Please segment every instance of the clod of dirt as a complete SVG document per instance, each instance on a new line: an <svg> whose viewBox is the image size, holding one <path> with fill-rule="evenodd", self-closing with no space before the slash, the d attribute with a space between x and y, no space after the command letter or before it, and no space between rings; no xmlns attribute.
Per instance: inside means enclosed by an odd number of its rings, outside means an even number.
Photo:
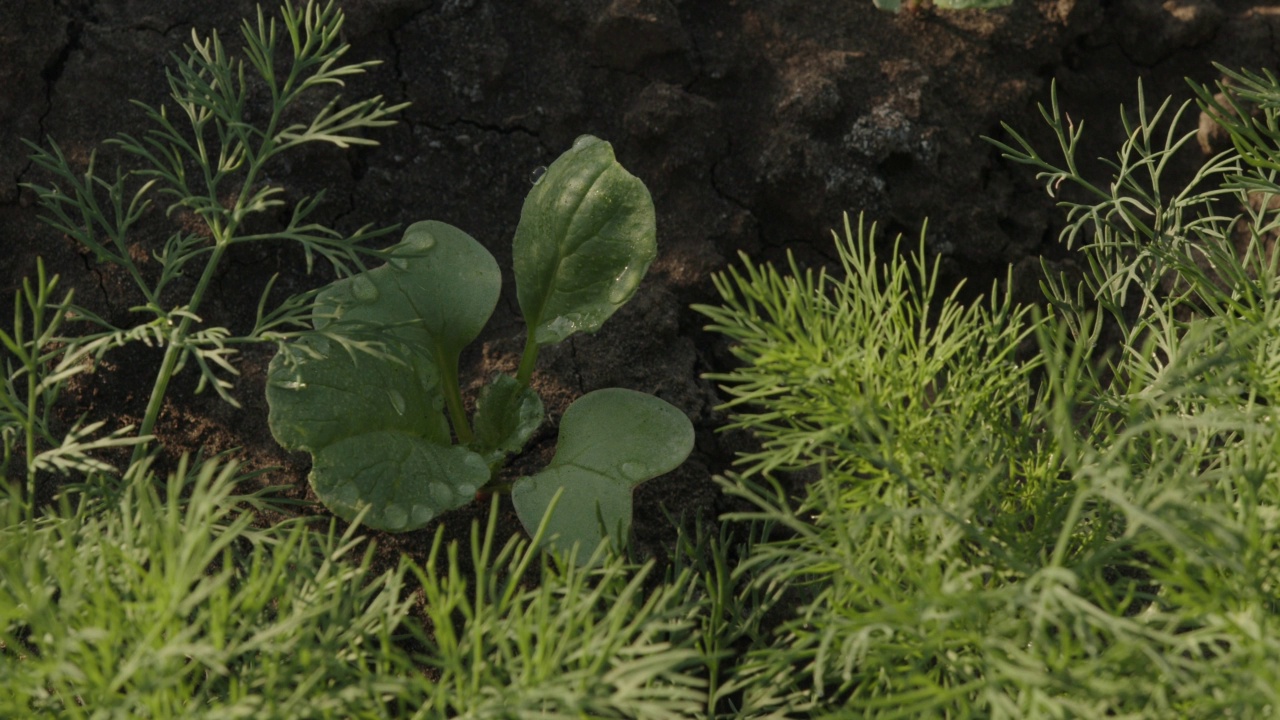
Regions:
<svg viewBox="0 0 1280 720"><path fill-rule="evenodd" d="M588 40L598 55L608 67L618 70L632 72L646 62L672 55L681 56L689 50L690 42L676 10L667 0L615 0L595 18L588 32Z"/></svg>
<svg viewBox="0 0 1280 720"><path fill-rule="evenodd" d="M1221 25L1225 16L1221 8L1212 0L1167 0L1160 4L1139 0L1129 0L1120 4L1120 11L1125 19L1124 29L1119 35L1125 54L1141 65L1156 65L1178 50L1198 46L1209 40Z"/></svg>

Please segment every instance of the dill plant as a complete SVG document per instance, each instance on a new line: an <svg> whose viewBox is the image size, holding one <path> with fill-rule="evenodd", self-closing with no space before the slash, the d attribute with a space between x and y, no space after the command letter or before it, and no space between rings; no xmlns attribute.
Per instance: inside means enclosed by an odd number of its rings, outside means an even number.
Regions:
<svg viewBox="0 0 1280 720"><path fill-rule="evenodd" d="M249 333L239 336L226 327L205 325L200 313L211 284L231 247L252 243L290 241L303 248L308 272L319 255L341 276L364 269L362 255L382 255L363 243L383 233L366 227L349 236L308 220L323 201L323 195L302 199L293 208L283 228L260 232L249 228L249 219L283 205L283 188L270 183L267 173L280 156L306 144L321 143L342 147L377 144L363 132L392 124L390 117L405 105L389 106L380 96L344 104L336 94L309 119L298 122L299 107L323 90L339 87L377 62L341 63L348 48L339 38L344 16L334 3L283 4L279 23L259 10L256 21L243 23L244 59L232 58L216 34L202 38L193 30L190 45L167 74L172 104L153 107L137 102L149 128L139 136L123 133L107 142L123 163L112 172L101 173L92 155L87 168L75 169L55 142L47 148L33 145L32 161L52 179L47 185L31 182L48 225L90 250L96 261L120 267L142 298L129 312L138 322L124 327L68 298L56 305L48 294L25 293L36 327L50 328L71 317L84 331L77 335L60 334L49 342L61 357L46 356L45 364L101 358L109 351L137 341L165 348L134 440L133 463L142 458L174 375L192 364L199 374L198 391L211 387L226 402L238 404L230 393L237 345L258 342L283 342L308 324L310 292L268 309L271 282L261 290L258 318ZM19 433L24 435L28 461L36 440L49 441L48 429L34 426L34 405L50 404L50 383L61 386L73 369L42 376L29 362L9 373L26 377L26 388L10 383L10 403L28 406L26 414L9 412L23 432L5 432L7 459ZM158 202L169 216L191 214L198 227L175 223L176 229L160 244L139 236L139 226ZM149 249L160 269L145 270L129 251L135 241ZM376 353L376 344L368 339L344 338L344 342ZM34 466L29 466L28 483L34 484ZM14 342L5 346L21 359ZM178 280L190 274L193 285Z"/></svg>
<svg viewBox="0 0 1280 720"><path fill-rule="evenodd" d="M537 547L545 526L530 540L515 537L499 549L494 542L500 509L494 501L485 526L473 525L470 565L459 561L459 545L438 530L425 568L406 559L378 575L372 571L373 551L357 534L358 522L343 531L314 529L299 518L259 530L249 507L262 507L271 498L236 494L243 475L234 464L217 457L192 467L185 460L166 480L156 481L147 461L113 499L32 522L11 522L0 531L0 714L7 718L46 714L70 718L196 717L309 718L697 718L705 702L704 652L696 629L706 603L693 572L677 572L665 582L652 582L653 563L638 565L601 547L590 567ZM421 597L427 632L413 610Z"/></svg>
<svg viewBox="0 0 1280 720"><path fill-rule="evenodd" d="M61 717L377 717L412 685L412 665L390 640L409 607L398 595L404 567L375 578L353 535L309 528L296 521L256 530L251 508L283 507L267 495L239 495L234 488L247 477L224 455L190 463L184 456L167 479L151 471L160 456L151 433L175 374L189 366L228 403L237 344L282 341L310 322L310 293L267 307L270 284L262 289L256 325L245 335L204 323L199 311L226 252L241 243L294 241L304 249L308 267L320 255L341 275L363 268L364 242L381 233L364 228L349 237L308 220L322 198L303 199L277 231L247 230L249 218L284 204L265 174L279 155L306 143L371 144L362 132L389 124L394 108L378 98L343 105L335 96L308 120L297 121L300 101L363 71L370 63L343 64L342 14L334 4L285 5L278 20L259 15L243 26L246 60L231 59L219 38L196 35L168 75L171 105L141 108L150 129L108 141L123 165L103 174L94 155L86 168L74 168L56 144L34 148L33 163L47 174L48 184L32 183L47 223L91 251L97 261L119 267L141 297L122 326L62 293L41 262L16 297L12 328L0 330L6 380L0 392L0 425L6 481L0 500L0 716L55 714ZM65 429L55 413L69 381L92 370L106 354L136 341L165 348L140 425L109 429L105 421L82 416ZM159 243L151 241L153 203L192 218ZM133 461L121 472L99 457L98 450L133 447ZM135 245L150 250L158 268L144 268L130 252ZM55 499L47 481L56 472L68 478ZM348 345L377 352L369 338L349 337Z"/></svg>
<svg viewBox="0 0 1280 720"><path fill-rule="evenodd" d="M922 251L877 259L873 233L860 224L838 240L843 277L746 264L716 280L725 305L699 308L733 344L742 367L714 376L729 395L733 424L757 433L763 449L744 457L725 487L758 507L737 517L768 520L790 530L790 538L758 545L736 574L760 587L791 585L799 607L767 642L755 644L735 671L745 687L741 717L1269 717L1277 708L1278 662L1280 447L1273 407L1280 387L1280 281L1277 270L1280 86L1270 74L1230 73L1226 106L1198 87L1202 106L1230 132L1236 147L1206 160L1184 185L1167 176L1173 158L1195 138L1179 121L1193 105L1149 107L1140 91L1136 113L1122 113L1127 137L1101 182L1083 176L1075 153L1083 128L1067 120L1055 101L1042 113L1059 140L1058 158L1048 159L1010 129L1013 142L997 144L1009 158L1033 166L1068 214L1062 241L1080 253L1083 279L1047 276L1045 310L1015 307L1006 287L967 307L936 292L936 271ZM793 498L774 476L807 469L818 477Z"/></svg>
<svg viewBox="0 0 1280 720"><path fill-rule="evenodd" d="M296 519L265 530L255 528L249 506L262 506L269 497L240 495L236 488L246 477L233 461L215 458L193 465L183 459L166 480L153 475L150 458L137 465L115 499L47 515L39 521L11 522L0 530L0 714L5 717L120 718L154 717L379 718L414 689L414 669L406 653L396 649L393 636L412 603L403 594L404 566L375 575L371 571L372 555L350 527L345 533L316 531Z"/></svg>
<svg viewBox="0 0 1280 720"><path fill-rule="evenodd" d="M550 511L529 539L515 536L499 549L495 543L499 506L495 496L486 528L473 524L469 551L474 572L465 577L459 571L459 544L443 542L443 532L437 531L427 563L411 568L421 587L431 634L421 636L425 650L416 660L439 675L430 687L415 718L639 718L670 719L699 717L706 704L705 648L700 646L699 621L707 606L698 575L689 568L669 574L662 583L653 577L655 562L633 563L602 542L587 563L575 557L581 546L565 552L538 549L551 524Z"/></svg>

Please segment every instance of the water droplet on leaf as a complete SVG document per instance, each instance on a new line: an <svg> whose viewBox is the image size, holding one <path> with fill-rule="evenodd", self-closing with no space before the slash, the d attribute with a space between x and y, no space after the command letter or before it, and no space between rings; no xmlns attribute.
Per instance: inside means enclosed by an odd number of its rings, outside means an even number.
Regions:
<svg viewBox="0 0 1280 720"><path fill-rule="evenodd" d="M535 185L539 183L548 169L544 166L540 166L533 169L530 174L530 182Z"/></svg>
<svg viewBox="0 0 1280 720"><path fill-rule="evenodd" d="M387 395L393 407L399 415L404 415L406 410L406 403L405 399L401 393L393 389L387 389Z"/></svg>
<svg viewBox="0 0 1280 720"><path fill-rule="evenodd" d="M455 500L454 494L446 484L439 481L431 483L430 493L434 502L441 508L448 508L452 507Z"/></svg>
<svg viewBox="0 0 1280 720"><path fill-rule="evenodd" d="M612 285L610 289L608 298L609 302L615 305L621 305L628 299L635 288L630 279L619 276Z"/></svg>
<svg viewBox="0 0 1280 720"><path fill-rule="evenodd" d="M390 505L383 510L384 525L391 530L396 530L406 526L408 521L408 515L404 509L397 505Z"/></svg>
<svg viewBox="0 0 1280 720"><path fill-rule="evenodd" d="M412 511L412 520L414 524L419 526L424 524L431 520L435 514L431 508L422 504L414 504Z"/></svg>
<svg viewBox="0 0 1280 720"><path fill-rule="evenodd" d="M617 306L626 302L635 291L643 276L643 270L637 273L631 265L626 265L613 280L609 293L609 301Z"/></svg>
<svg viewBox="0 0 1280 720"><path fill-rule="evenodd" d="M372 302L377 300L379 296L379 291L375 284L365 276L361 275L352 278L351 290L353 297L358 300L364 302Z"/></svg>
<svg viewBox="0 0 1280 720"><path fill-rule="evenodd" d="M537 339L539 343L553 342L557 342L570 335L576 330L575 323L577 315L572 318L567 316L558 316L548 323L544 323L539 329L537 333Z"/></svg>
<svg viewBox="0 0 1280 720"><path fill-rule="evenodd" d="M633 462L624 462L621 466L621 471L624 476L631 481L636 482L648 479L649 474L647 466L641 463Z"/></svg>

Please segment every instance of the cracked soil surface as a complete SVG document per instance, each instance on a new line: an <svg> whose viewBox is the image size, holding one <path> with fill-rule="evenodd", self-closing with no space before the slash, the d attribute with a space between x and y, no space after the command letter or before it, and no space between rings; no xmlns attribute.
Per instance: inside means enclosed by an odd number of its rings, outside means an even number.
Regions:
<svg viewBox="0 0 1280 720"><path fill-rule="evenodd" d="M729 355L688 305L716 300L709 276L743 253L776 261L792 250L803 265L822 265L835 257L830 233L846 210L913 237L929 217L930 251L940 255L948 282L966 278L974 294L1015 266L1016 292L1034 298L1036 257L1070 263L1058 242L1055 209L1028 169L1006 161L979 136L1002 137L1005 120L1047 151L1053 147L1036 109L1056 77L1062 105L1074 118L1088 119L1086 157L1113 152L1123 138L1117 108L1135 106L1139 77L1149 98L1192 96L1183 78L1212 83L1220 76L1210 62L1261 71L1280 62L1280 7L1272 0L1022 0L1003 10L886 14L859 0L345 0L348 59L383 61L343 90L350 99L382 94L392 103L411 102L395 126L371 134L380 146L348 150L312 147L285 159L270 176L292 202L324 190L325 202L316 219L343 230L435 219L462 227L490 249L509 276L495 318L464 361L473 387L497 370L514 370L524 337L509 273L510 244L532 168L550 163L582 133L611 140L620 161L647 184L657 205L660 254L639 294L594 336L580 336L543 354L537 380L552 420L535 439L524 464L534 468L554 447L554 424L572 398L593 389L615 385L655 393L686 411L698 430L696 450L684 467L637 490L634 543L656 553L672 532L664 514L711 517L724 506L712 476L727 469L746 439L714 431L725 421L715 387L700 375L727 368ZM21 183L45 182L21 141L54 139L79 167L103 140L121 131L140 132L142 116L130 97L156 106L166 100L165 68L197 27L238 47L240 19L256 14L249 0L5 0L0 15L0 317L11 318L13 294L41 257L83 303L123 323L139 297L121 272L95 264L87 253L39 222L34 194ZM189 371L172 388L156 433L171 453L232 450L251 468L279 466L268 478L305 497L309 456L280 450L267 429L263 379L273 348L262 346L239 356L238 410L195 388ZM279 297L329 281L323 270L307 276L300 254L283 244L233 251L201 313L206 322L243 330L252 326L259 290L275 272ZM68 413L126 425L140 421L160 353L139 346L116 353L65 398ZM426 552L430 529L382 540L385 555ZM158 209L135 239L140 250L154 248L169 231ZM451 532L460 531L481 511L472 506L445 517Z"/></svg>

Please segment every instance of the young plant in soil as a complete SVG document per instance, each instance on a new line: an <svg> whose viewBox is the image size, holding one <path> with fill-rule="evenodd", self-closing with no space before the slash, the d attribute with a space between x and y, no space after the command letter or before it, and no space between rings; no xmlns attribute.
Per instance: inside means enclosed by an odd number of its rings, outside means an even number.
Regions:
<svg viewBox="0 0 1280 720"><path fill-rule="evenodd" d="M75 169L57 145L34 147L33 162L53 177L49 184L32 183L48 224L88 249L97 261L118 267L131 281L141 299L129 310L136 322L121 325L73 302L70 293L59 303L53 297L57 279L40 276L20 295L14 333L0 338L16 359L1 403L6 466L18 446L25 455L28 497L34 497L36 475L39 471L100 468L86 459L88 450L134 444L133 465L143 459L173 377L192 364L200 374L197 392L211 386L227 403L237 404L230 392L237 344L282 341L307 323L311 293L289 299L267 313L271 283L262 289L257 322L247 334L205 324L199 312L211 285L232 246L289 240L303 247L309 272L316 255L328 261L339 276L364 269L362 255L379 255L362 243L385 232L363 228L349 237L307 219L323 201L322 195L300 201L283 229L258 233L246 228L250 218L283 205L283 189L268 182L268 169L280 156L308 143L376 145L361 132L393 124L389 118L405 105L388 106L379 96L343 105L336 96L308 121L289 122L299 101L360 73L377 62L340 63L348 47L338 39L344 17L332 2L323 6L310 2L298 9L286 2L279 23L262 15L242 26L245 59L232 59L216 35L203 39L193 31L191 44L168 77L172 105L150 106L138 103L149 124L141 136L122 134L108 142L127 166L101 176L92 155L87 168ZM50 425L51 408L68 379L112 351L135 341L165 348L136 435L130 427L95 437L102 423L77 423L67 442L59 443ZM150 242L136 230L158 203L179 222L162 244ZM90 331L74 336L58 332L72 321ZM33 320L25 337L22 316L28 312Z"/></svg>
<svg viewBox="0 0 1280 720"><path fill-rule="evenodd" d="M634 294L656 253L654 208L646 186L618 163L609 143L584 135L537 179L525 202L512 246L519 304L529 330L517 375L499 374L478 394L474 416L467 418L459 383L459 355L478 336L499 300L501 277L496 260L482 245L458 228L432 220L411 225L385 265L330 284L316 298L315 335L282 347L270 366L267 394L272 432L285 448L308 450L315 458L310 480L319 498L337 514L350 520L362 512L365 525L389 531L416 530L441 513L471 501L479 490L510 490L520 520L532 533L564 489L550 520L550 533L567 547L577 541L592 549L608 534L622 541L630 525L632 487L677 467L693 448L693 428L684 413L657 397L619 388L591 391L570 406L561 420L558 450L547 469L504 485L497 474L510 454L519 453L545 418L544 407L530 383L539 348L597 329ZM334 344L331 338L347 331L384 338L379 354L360 354Z"/></svg>

